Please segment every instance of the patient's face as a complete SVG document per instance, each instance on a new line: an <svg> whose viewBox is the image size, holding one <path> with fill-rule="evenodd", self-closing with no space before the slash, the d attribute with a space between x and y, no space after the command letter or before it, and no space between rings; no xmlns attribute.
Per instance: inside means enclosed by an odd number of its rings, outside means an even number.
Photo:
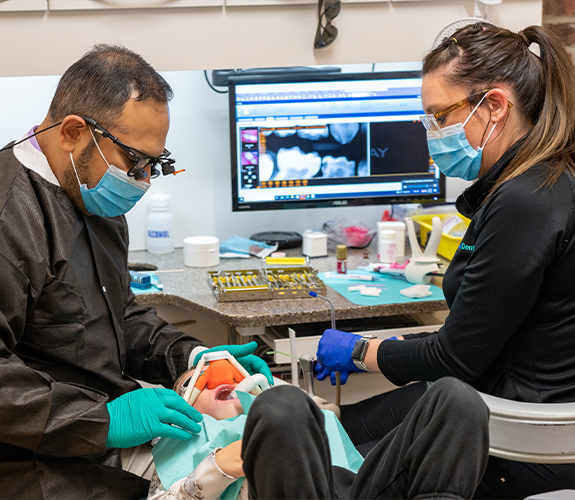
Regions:
<svg viewBox="0 0 575 500"><path fill-rule="evenodd" d="M217 420L221 420L237 416L243 413L243 409L237 397L233 397L231 393L238 384L223 384L213 389L206 388L202 390L192 406L202 413L209 415ZM182 395L185 393L185 386L187 382L193 374L194 370L190 370L187 374L178 381L175 388L176 392Z"/></svg>

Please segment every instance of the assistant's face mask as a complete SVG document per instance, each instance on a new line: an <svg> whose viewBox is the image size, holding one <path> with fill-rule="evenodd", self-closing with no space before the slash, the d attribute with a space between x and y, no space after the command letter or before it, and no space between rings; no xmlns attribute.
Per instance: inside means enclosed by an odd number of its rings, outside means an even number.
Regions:
<svg viewBox="0 0 575 500"><path fill-rule="evenodd" d="M86 208L89 213L104 217L113 217L125 214L138 202L149 188L150 184L143 181L137 181L133 178L128 176L126 172L108 163L100 149L98 144L90 128L93 139L100 154L108 166L107 170L96 186L89 190L86 184L81 184L79 179L71 151L70 156L72 163L80 188L81 195Z"/></svg>
<svg viewBox="0 0 575 500"><path fill-rule="evenodd" d="M478 178L481 166L482 151L488 141L496 126L494 125L486 138L485 143L476 150L469 143L465 134L464 128L467 123L481 104L486 95L483 97L464 122L443 128L441 137L437 137L431 131L427 131L427 141L430 155L442 173L449 177L455 177L470 181Z"/></svg>

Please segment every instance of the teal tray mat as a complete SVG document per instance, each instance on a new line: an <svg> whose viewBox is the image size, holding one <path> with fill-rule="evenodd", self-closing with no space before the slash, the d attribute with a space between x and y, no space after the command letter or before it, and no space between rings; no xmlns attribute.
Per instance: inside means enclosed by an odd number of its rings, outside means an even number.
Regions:
<svg viewBox="0 0 575 500"><path fill-rule="evenodd" d="M325 273L319 273L318 275L323 282L351 302L358 305L378 305L424 301L445 300L443 292L439 287L432 284L430 290L433 294L423 298L412 298L406 297L400 294L400 290L413 286L414 285L406 281L404 277L400 276L385 275L363 270L348 270L348 274L358 274L375 276L376 280L370 282L361 280L334 278L325 277ZM374 297L361 295L358 291L354 292L348 292L347 287L359 285L385 285L379 297Z"/></svg>

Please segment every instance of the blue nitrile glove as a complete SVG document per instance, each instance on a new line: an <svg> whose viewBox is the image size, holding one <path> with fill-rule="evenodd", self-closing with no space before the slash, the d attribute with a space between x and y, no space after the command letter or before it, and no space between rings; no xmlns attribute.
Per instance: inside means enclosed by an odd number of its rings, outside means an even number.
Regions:
<svg viewBox="0 0 575 500"><path fill-rule="evenodd" d="M257 342L253 341L244 345L223 345L204 350L197 354L193 362L193 366L196 366L200 360L202 355L210 352L227 351L252 375L258 373L262 373L267 379L270 386L273 386L273 377L267 363L259 357L252 354L255 350L257 346Z"/></svg>
<svg viewBox="0 0 575 500"><path fill-rule="evenodd" d="M318 370L317 378L321 381L329 374L332 385L336 385L335 372L341 372L340 383L345 384L350 372L360 372L351 359L351 355L355 344L363 336L331 329L327 329L322 336L319 343L316 356L318 360L317 366Z"/></svg>
<svg viewBox="0 0 575 500"><path fill-rule="evenodd" d="M181 440L188 440L192 438L191 432L199 432L202 428L197 422L202 421L203 415L191 406L175 391L164 388L154 388L152 389L139 389L125 394L108 403L107 407L110 417L110 424L106 446L114 448L128 448L143 444L157 437L168 437Z"/></svg>

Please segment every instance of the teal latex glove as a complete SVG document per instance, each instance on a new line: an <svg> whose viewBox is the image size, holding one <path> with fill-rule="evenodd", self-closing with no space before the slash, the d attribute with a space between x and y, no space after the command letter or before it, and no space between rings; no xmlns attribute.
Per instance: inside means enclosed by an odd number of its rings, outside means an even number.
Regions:
<svg viewBox="0 0 575 500"><path fill-rule="evenodd" d="M168 437L181 440L189 440L194 436L189 432L200 432L201 426L197 423L203 420L202 414L192 407L175 391L163 388L155 388L153 389L139 389L125 394L108 403L107 407L110 417L110 425L106 445L115 448L128 448L143 444L157 437Z"/></svg>
<svg viewBox="0 0 575 500"><path fill-rule="evenodd" d="M244 345L223 345L204 350L197 354L192 365L196 366L200 360L202 355L210 352L227 351L252 375L258 373L262 373L267 379L271 387L273 384L273 377L269 368L266 362L260 358L252 354L255 350L258 344L254 341Z"/></svg>

